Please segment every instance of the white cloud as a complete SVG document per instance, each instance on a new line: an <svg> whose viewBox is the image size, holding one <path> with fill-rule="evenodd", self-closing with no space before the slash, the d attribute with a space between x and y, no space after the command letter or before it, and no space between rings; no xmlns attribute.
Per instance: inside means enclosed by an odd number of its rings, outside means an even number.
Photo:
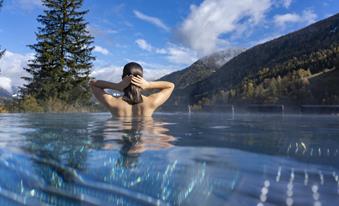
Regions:
<svg viewBox="0 0 339 206"><path fill-rule="evenodd" d="M8 91L8 92L12 92L12 80L10 78L2 76L0 76L0 88L2 88Z"/></svg>
<svg viewBox="0 0 339 206"><path fill-rule="evenodd" d="M158 79L163 76L179 69L179 68L173 65L164 65L152 63L148 63L143 61L127 59L126 63L132 61L137 62L142 65L142 66L144 70L144 78L149 81L155 80ZM93 71L90 76L93 77L97 79L115 82L117 82L121 81L122 73L124 65L118 66L112 64L109 64L105 65L98 65L94 67Z"/></svg>
<svg viewBox="0 0 339 206"><path fill-rule="evenodd" d="M283 26L287 23L291 23L294 22L292 23L299 22L301 20L301 16L297 15L299 14L291 13L286 13L288 14L278 15L274 16L274 21L277 26Z"/></svg>
<svg viewBox="0 0 339 206"><path fill-rule="evenodd" d="M302 14L301 15L294 13L288 13L280 15L275 15L274 18L274 23L279 27L284 27L289 23L303 23L310 24L316 21L317 15L311 10L304 10Z"/></svg>
<svg viewBox="0 0 339 206"><path fill-rule="evenodd" d="M149 44L145 41L147 40L142 39L138 39L135 41L140 48L144 50L149 51L149 52L153 50L153 47Z"/></svg>
<svg viewBox="0 0 339 206"><path fill-rule="evenodd" d="M198 56L196 52L192 50L185 47L183 47L172 45L167 50L168 57L167 55L168 60L174 63L181 64L191 64L198 59Z"/></svg>
<svg viewBox="0 0 339 206"><path fill-rule="evenodd" d="M176 70L170 69L154 69L144 68L144 75L145 79L147 79L149 81L156 80L166 75L175 71Z"/></svg>
<svg viewBox="0 0 339 206"><path fill-rule="evenodd" d="M11 88L13 86L18 87L16 86L21 86L26 82L20 78L24 76L30 76L27 72L22 69L27 66L28 60L33 58L33 54L31 53L26 54L22 54L11 52L7 50L4 55L0 60L0 68L1 70L0 75L2 84L1 85L6 87L5 89Z"/></svg>
<svg viewBox="0 0 339 206"><path fill-rule="evenodd" d="M149 52L154 52L158 54L166 54L168 53L166 49L162 48L156 48L154 47L145 40L143 39L138 39L135 41L136 43L139 47L140 48Z"/></svg>
<svg viewBox="0 0 339 206"><path fill-rule="evenodd" d="M91 74L90 75L91 77L95 77L97 79L109 81L113 81L115 82L121 80L122 70L121 68L112 64L106 64L108 65L103 65L95 66Z"/></svg>
<svg viewBox="0 0 339 206"><path fill-rule="evenodd" d="M292 4L292 0L282 0L282 3L285 8L290 8L288 7Z"/></svg>
<svg viewBox="0 0 339 206"><path fill-rule="evenodd" d="M226 40L221 38L221 35L230 34L237 31L237 29L246 27L242 32L247 32L252 26L256 25L264 19L265 12L271 7L271 0L245 0L241 1L223 0L204 0L199 6L191 5L191 10L189 15L178 29L178 35L183 43L190 48L198 52L199 56L208 54L214 52L217 48L222 46L219 44L225 44Z"/></svg>
<svg viewBox="0 0 339 206"><path fill-rule="evenodd" d="M106 55L110 54L109 50L100 46L96 45L95 46L93 51L96 52L100 53L104 55Z"/></svg>
<svg viewBox="0 0 339 206"><path fill-rule="evenodd" d="M102 37L100 36L105 36L110 34L114 34L118 33L118 30L116 30L108 28L102 28L98 26L88 25L87 26L87 31L89 31L91 35L98 37L96 36L98 36Z"/></svg>
<svg viewBox="0 0 339 206"><path fill-rule="evenodd" d="M190 64L197 60L197 53L189 48L178 46L174 44L170 44L167 48L156 48L154 47L145 40L143 39L137 39L136 42L140 48L149 52L154 52L158 54L168 55L167 56L167 58L170 62L178 64Z"/></svg>
<svg viewBox="0 0 339 206"><path fill-rule="evenodd" d="M148 81L153 81L158 79L168 74L174 72L172 71L176 71L172 69L158 68L151 68L145 67L144 70L144 78Z"/></svg>
<svg viewBox="0 0 339 206"><path fill-rule="evenodd" d="M155 51L156 53L161 54L167 54L167 53L166 49L162 48L156 48Z"/></svg>
<svg viewBox="0 0 339 206"><path fill-rule="evenodd" d="M307 24L310 24L315 22L317 18L317 14L312 10L304 10L302 16L304 20Z"/></svg>
<svg viewBox="0 0 339 206"><path fill-rule="evenodd" d="M292 4L294 0L272 0L272 3L274 7L278 8L285 7L283 8L288 9Z"/></svg>
<svg viewBox="0 0 339 206"><path fill-rule="evenodd" d="M140 12L141 11L134 10L133 12L136 17L142 20L152 24L166 31L168 31L171 29L165 24L158 18L146 15Z"/></svg>
<svg viewBox="0 0 339 206"><path fill-rule="evenodd" d="M180 69L178 66L172 65L165 65L153 63L151 63L139 60L132 60L128 59L127 61L133 61L137 62L142 65L144 72L144 78L149 81L155 80L158 79L163 76L170 73Z"/></svg>

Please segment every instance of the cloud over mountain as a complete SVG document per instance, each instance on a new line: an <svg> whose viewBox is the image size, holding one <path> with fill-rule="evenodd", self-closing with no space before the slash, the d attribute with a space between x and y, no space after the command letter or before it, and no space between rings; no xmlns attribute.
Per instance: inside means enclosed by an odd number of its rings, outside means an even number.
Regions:
<svg viewBox="0 0 339 206"><path fill-rule="evenodd" d="M271 6L271 0L250 0L236 1L214 0L204 0L199 6L191 5L190 12L188 16L180 26L178 29L178 35L184 45L198 52L203 55L214 52L219 47L224 46L228 42L223 38L221 38L222 35L231 34L235 32L239 32L238 29L241 28L240 34L241 33L245 32L253 26L261 22L264 18L265 14Z"/></svg>
<svg viewBox="0 0 339 206"><path fill-rule="evenodd" d="M288 13L280 15L275 15L274 18L274 23L279 27L284 27L289 23L303 23L310 24L316 21L317 15L311 10L305 10L300 14L292 13Z"/></svg>

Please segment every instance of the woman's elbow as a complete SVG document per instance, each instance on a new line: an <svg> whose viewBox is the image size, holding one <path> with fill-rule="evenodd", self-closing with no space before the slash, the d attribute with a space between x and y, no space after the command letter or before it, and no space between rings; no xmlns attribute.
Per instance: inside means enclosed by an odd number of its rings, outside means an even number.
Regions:
<svg viewBox="0 0 339 206"><path fill-rule="evenodd" d="M169 88L174 89L175 88L175 84L171 82L169 82Z"/></svg>
<svg viewBox="0 0 339 206"><path fill-rule="evenodd" d="M97 90L99 90L101 89L97 87L96 84L96 80L91 80L89 83L89 87L92 93L95 94L99 91Z"/></svg>
<svg viewBox="0 0 339 206"><path fill-rule="evenodd" d="M93 80L93 79L89 81L89 86L91 87L95 86L96 80Z"/></svg>

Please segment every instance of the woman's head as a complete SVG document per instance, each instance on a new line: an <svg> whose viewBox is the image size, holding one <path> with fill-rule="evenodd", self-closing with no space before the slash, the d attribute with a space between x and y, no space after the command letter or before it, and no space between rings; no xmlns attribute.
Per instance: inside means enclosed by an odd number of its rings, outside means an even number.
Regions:
<svg viewBox="0 0 339 206"><path fill-rule="evenodd" d="M137 85L130 84L129 86L124 89L124 91L123 100L130 104L137 104L142 102L141 89L140 87L136 86ZM131 75L135 76L139 75L139 76L143 77L143 69L140 64L134 62L130 62L124 66L123 71L122 78L125 78L123 77Z"/></svg>

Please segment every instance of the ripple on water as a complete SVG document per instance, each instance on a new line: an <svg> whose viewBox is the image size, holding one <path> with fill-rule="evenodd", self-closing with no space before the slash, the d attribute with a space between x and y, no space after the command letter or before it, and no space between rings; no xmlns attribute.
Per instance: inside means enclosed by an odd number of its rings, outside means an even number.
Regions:
<svg viewBox="0 0 339 206"><path fill-rule="evenodd" d="M217 126L212 126L209 128L214 129L226 129L230 128L230 126L220 125L215 125Z"/></svg>

